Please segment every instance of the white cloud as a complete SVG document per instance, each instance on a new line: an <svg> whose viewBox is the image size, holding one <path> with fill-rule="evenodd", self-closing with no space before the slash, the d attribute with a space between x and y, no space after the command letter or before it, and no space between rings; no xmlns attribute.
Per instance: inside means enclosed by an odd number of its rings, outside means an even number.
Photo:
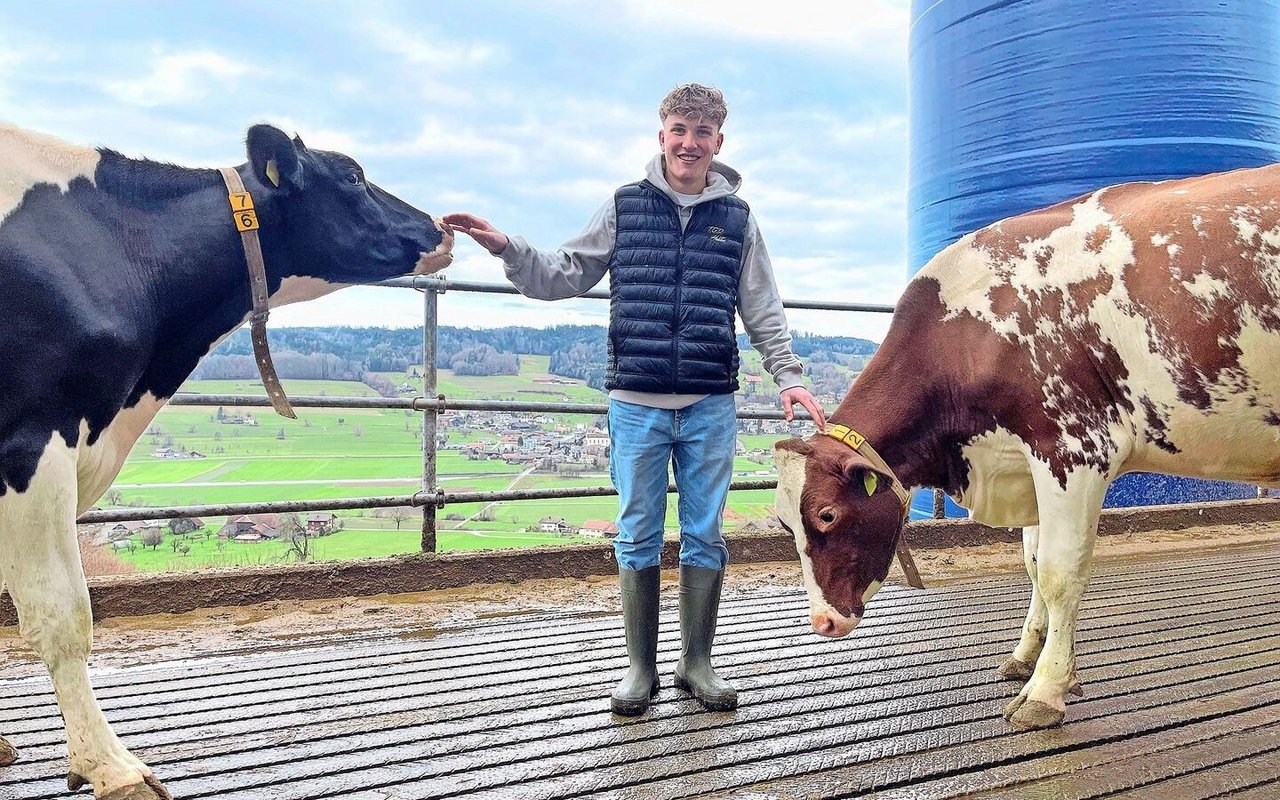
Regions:
<svg viewBox="0 0 1280 800"><path fill-rule="evenodd" d="M371 44L381 50L399 58L406 64L418 69L429 69L445 72L464 72L507 60L507 54L505 47L489 42L467 42L433 31L420 31L417 35L411 34L400 25L384 21L368 21L361 28Z"/></svg>
<svg viewBox="0 0 1280 800"><path fill-rule="evenodd" d="M262 72L250 64L235 60L213 50L197 50L183 53L158 53L152 56L146 75L129 79L108 81L102 88L111 96L135 106L150 107L169 105L188 105L214 92L234 93L239 78L252 73L261 78Z"/></svg>
<svg viewBox="0 0 1280 800"><path fill-rule="evenodd" d="M905 0L806 0L785 5L761 0L703 0L694 4L677 0L624 0L623 14L629 22L667 30L673 35L688 32L778 43L798 47L823 47L871 60L892 60L905 62L908 11Z"/></svg>

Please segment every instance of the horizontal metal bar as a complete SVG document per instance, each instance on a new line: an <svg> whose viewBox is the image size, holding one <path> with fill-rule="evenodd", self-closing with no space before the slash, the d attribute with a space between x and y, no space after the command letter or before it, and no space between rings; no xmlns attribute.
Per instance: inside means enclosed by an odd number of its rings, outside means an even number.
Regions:
<svg viewBox="0 0 1280 800"><path fill-rule="evenodd" d="M86 524L209 516L231 516L247 514L305 512L328 510L374 509L400 506L423 505L426 501L416 495L368 497L337 499L286 501L269 501L246 503L161 507L128 508L88 511L77 520L77 524Z"/></svg>
<svg viewBox="0 0 1280 800"><path fill-rule="evenodd" d="M558 489L540 489L464 492L447 492L437 501L444 505L474 502L489 502L511 500L551 499L560 498L616 496L617 490L611 486L604 487L569 487ZM778 481L771 479L739 481L730 484L730 491L768 489L775 489ZM676 487L672 483L668 488L668 493L676 493Z"/></svg>
<svg viewBox="0 0 1280 800"><path fill-rule="evenodd" d="M406 398L320 396L292 396L289 402L298 408L351 408L400 409L424 411L494 411L572 413L602 415L608 412L608 404L503 401L413 397ZM169 404L187 406L218 406L271 407L271 401L265 396L213 395L190 393L177 393L170 399ZM785 420L784 412L779 409L739 410L736 416L740 419ZM798 418L808 418L807 411L797 405L793 414Z"/></svg>
<svg viewBox="0 0 1280 800"><path fill-rule="evenodd" d="M76 520L80 524L89 524L209 516L232 516L244 514L305 512L311 511L372 509L410 506L415 507L433 504L441 507L464 503L608 496L616 496L616 489L610 487L568 487L564 488L466 492L450 492L437 489L433 492L419 492L412 495L293 501L271 501L252 503L218 504L156 508L129 508L89 511ZM777 480L766 479L732 482L730 491L769 489L776 488ZM668 488L669 494L676 491L673 483Z"/></svg>
<svg viewBox="0 0 1280 800"><path fill-rule="evenodd" d="M372 285L400 288L409 288L436 292L457 291L517 295L521 294L515 287L508 284L453 280L436 275L396 278L379 282ZM783 299L783 306L787 308L878 313L893 313L895 306L883 304L851 303L826 301L792 300ZM590 290L574 297L589 299L610 299L610 293L606 290Z"/></svg>

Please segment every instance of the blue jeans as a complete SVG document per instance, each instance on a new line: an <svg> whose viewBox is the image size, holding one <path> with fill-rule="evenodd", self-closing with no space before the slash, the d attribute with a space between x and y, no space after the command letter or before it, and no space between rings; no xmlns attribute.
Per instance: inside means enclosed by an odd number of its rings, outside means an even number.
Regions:
<svg viewBox="0 0 1280 800"><path fill-rule="evenodd" d="M721 570L729 559L722 533L722 518L736 452L736 426L734 395L712 395L683 409L661 409L611 400L609 405L610 469L612 481L619 494L618 534L614 543L618 566L635 571L658 565L662 548L668 485L668 464L673 464L678 496L678 515L681 537L680 564Z"/></svg>

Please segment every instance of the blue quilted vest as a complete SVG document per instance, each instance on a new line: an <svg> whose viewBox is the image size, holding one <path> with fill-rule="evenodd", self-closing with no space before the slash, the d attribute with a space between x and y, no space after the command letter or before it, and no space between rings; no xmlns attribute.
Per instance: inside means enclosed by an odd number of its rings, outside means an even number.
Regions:
<svg viewBox="0 0 1280 800"><path fill-rule="evenodd" d="M747 203L731 195L696 205L683 233L674 201L646 180L621 187L615 194L616 240L609 266L611 296L606 388L656 393L723 394L736 391L739 359L734 325L741 263L749 213Z"/></svg>

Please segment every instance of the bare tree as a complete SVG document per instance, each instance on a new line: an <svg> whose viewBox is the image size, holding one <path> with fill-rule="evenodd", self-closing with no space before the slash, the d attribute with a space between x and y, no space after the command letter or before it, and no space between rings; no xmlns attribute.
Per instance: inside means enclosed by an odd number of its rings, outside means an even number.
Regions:
<svg viewBox="0 0 1280 800"><path fill-rule="evenodd" d="M281 537L289 544L285 554L295 557L298 562L306 562L311 556L310 545L311 537L305 525L297 514L286 514L281 517L279 530Z"/></svg>
<svg viewBox="0 0 1280 800"><path fill-rule="evenodd" d="M389 509L387 513L391 518L395 520L397 530L401 529L401 524L412 515L411 509L404 507L394 507Z"/></svg>

